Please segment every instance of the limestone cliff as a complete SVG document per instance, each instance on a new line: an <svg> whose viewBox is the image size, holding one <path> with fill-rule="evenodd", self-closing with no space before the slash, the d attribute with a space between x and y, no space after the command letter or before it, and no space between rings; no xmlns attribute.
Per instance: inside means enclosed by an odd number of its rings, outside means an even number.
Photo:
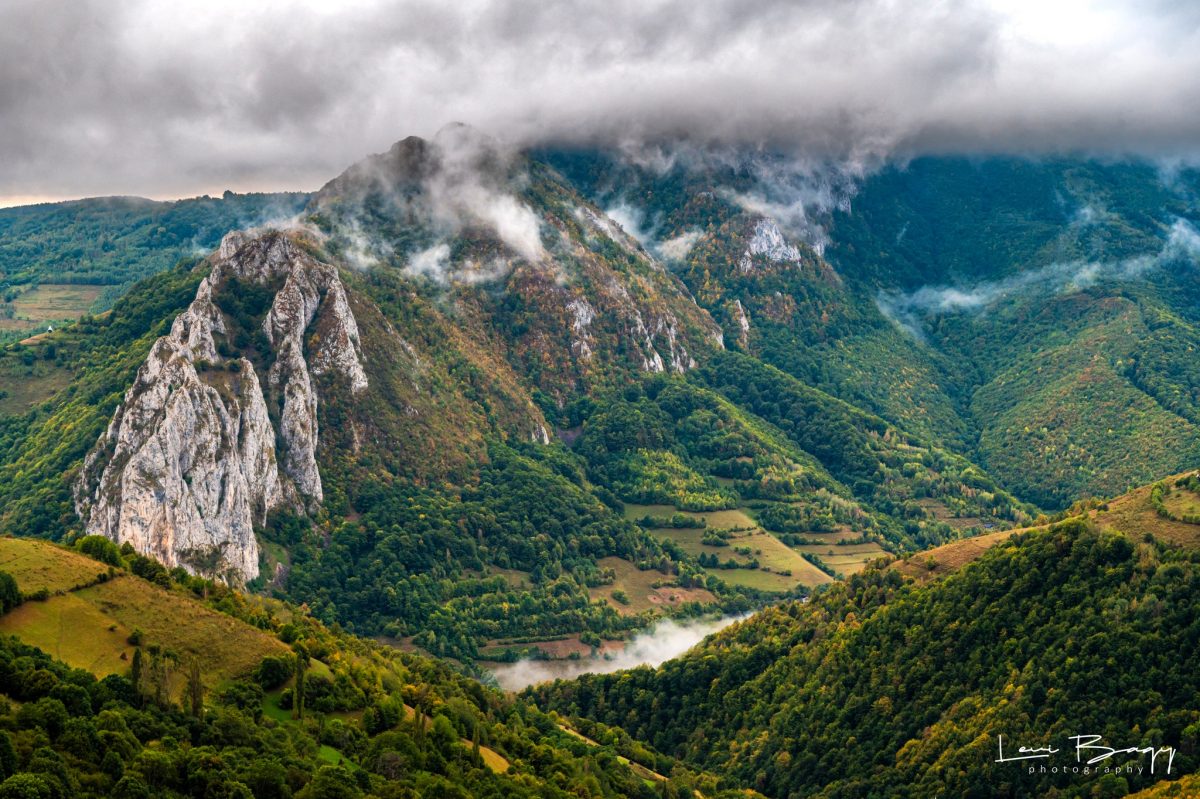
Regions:
<svg viewBox="0 0 1200 799"><path fill-rule="evenodd" d="M336 267L313 258L289 235L272 232L259 235L229 233L211 260L211 273L199 286L194 301L155 345L105 432L87 458L75 486L75 504L89 534L102 534L170 565L240 583L257 577L260 558L254 530L274 508L289 507L298 511L315 506L323 497L316 457L318 439L316 375L331 373L341 376L353 394L367 387L357 325ZM261 321L244 310L244 295L256 293L270 300ZM254 350L240 330L248 324L266 345Z"/></svg>

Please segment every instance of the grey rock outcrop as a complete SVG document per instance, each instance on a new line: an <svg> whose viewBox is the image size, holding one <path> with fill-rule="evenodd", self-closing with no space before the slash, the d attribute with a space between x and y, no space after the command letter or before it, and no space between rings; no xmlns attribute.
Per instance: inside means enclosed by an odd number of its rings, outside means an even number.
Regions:
<svg viewBox="0 0 1200 799"><path fill-rule="evenodd" d="M225 237L189 308L174 320L170 333L156 342L108 427L87 458L74 488L76 509L90 534L102 534L172 566L241 584L259 575L259 551L254 531L274 508L289 507L301 512L321 502L323 491L316 459L318 438L316 374L339 374L356 394L367 387L357 325L336 267L313 258L288 235L272 232L259 235L232 233ZM231 279L275 290L261 328L274 356L263 385L251 360L219 346L231 323L213 300ZM305 359L306 336L315 351Z"/></svg>

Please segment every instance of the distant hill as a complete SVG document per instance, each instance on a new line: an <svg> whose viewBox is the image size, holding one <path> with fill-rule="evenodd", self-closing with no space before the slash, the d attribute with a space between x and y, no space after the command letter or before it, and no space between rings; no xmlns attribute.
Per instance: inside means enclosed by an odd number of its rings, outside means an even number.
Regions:
<svg viewBox="0 0 1200 799"><path fill-rule="evenodd" d="M1121 533L1136 541L1151 537L1164 544L1193 549L1200 548L1200 524L1183 520L1183 516L1200 512L1200 495L1185 484L1196 472L1185 472L1134 490L1114 499L1102 502L1095 500L1068 511L1063 515L1084 519L1101 529ZM924 551L910 554L893 562L892 567L911 577L924 580L950 573L975 560L992 547L1004 543L1014 536L1028 531L1045 529L1049 524L1038 527L1015 528L952 542Z"/></svg>
<svg viewBox="0 0 1200 799"><path fill-rule="evenodd" d="M237 194L228 191L222 198L203 197L167 202L131 197L110 197L0 209L0 341L25 338L30 332L72 321L84 314L104 312L136 281L172 267L179 259L210 251L227 231L292 218L301 209L309 196L301 193Z"/></svg>

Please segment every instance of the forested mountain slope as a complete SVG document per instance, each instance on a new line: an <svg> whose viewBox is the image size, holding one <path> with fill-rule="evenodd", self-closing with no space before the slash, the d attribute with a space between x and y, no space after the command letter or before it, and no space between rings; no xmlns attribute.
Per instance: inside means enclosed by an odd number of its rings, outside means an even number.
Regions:
<svg viewBox="0 0 1200 799"><path fill-rule="evenodd" d="M1021 764L996 762L998 733L1008 740L1055 746L1077 734L1099 734L1114 746L1175 747L1173 777L1193 771L1199 717L1194 706L1197 622L1193 607L1200 579L1198 551L1100 530L1080 519L1012 537L946 578L920 585L891 570L869 570L805 603L785 603L718 634L692 652L662 667L556 683L528 692L545 708L619 724L640 740L774 796L1030 796L1056 791L1057 796L1119 795L1165 778L1162 761L1153 776L1143 758L1143 773L1082 778L1071 773L1029 773Z"/></svg>
<svg viewBox="0 0 1200 799"><path fill-rule="evenodd" d="M796 160L767 152L697 153L683 149L659 159L590 151L547 151L539 154L670 261L700 302L723 326L729 346L748 352L809 383L975 460L1024 500L1058 509L1087 494L1110 495L1194 464L1198 455L1193 372L1197 281L1197 172L1185 169L1167 173L1150 163L1055 160L924 158L870 172Z"/></svg>

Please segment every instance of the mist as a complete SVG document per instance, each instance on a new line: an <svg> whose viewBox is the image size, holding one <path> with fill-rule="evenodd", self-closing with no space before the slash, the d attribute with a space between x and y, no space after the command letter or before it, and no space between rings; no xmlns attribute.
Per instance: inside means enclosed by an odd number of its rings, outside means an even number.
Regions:
<svg viewBox="0 0 1200 799"><path fill-rule="evenodd" d="M980 313L1004 298L1021 295L1053 295L1083 289L1104 281L1125 281L1138 279L1154 271L1178 265L1195 265L1200 259L1200 233L1187 221L1178 218L1173 224L1159 252L1120 260L1100 262L1082 260L1057 263L1025 271L1006 279L983 282L968 286L924 286L907 293L881 291L876 297L876 305L883 314L919 340L925 340L920 321L924 318L955 313ZM1097 212L1086 207L1080 214L1087 220L1093 219Z"/></svg>
<svg viewBox="0 0 1200 799"><path fill-rule="evenodd" d="M745 614L712 620L680 620L664 619L628 642L624 649L609 656L590 656L574 660L545 661L529 659L493 667L492 672L502 689L516 691L531 685L556 679L571 679L587 673L609 673L644 665L655 666L681 655L702 641L707 636L749 616Z"/></svg>
<svg viewBox="0 0 1200 799"><path fill-rule="evenodd" d="M471 126L455 123L443 127L429 140L405 139L383 153L360 160L316 193L315 204L345 260L355 267L368 268L385 262L444 285L495 280L507 273L517 260L548 263L540 218L518 195L529 179L519 152ZM421 231L425 243L408 244L399 251L373 227L373 217L379 207L387 207L389 215ZM484 256L456 257L450 243L468 231L485 232L494 244Z"/></svg>
<svg viewBox="0 0 1200 799"><path fill-rule="evenodd" d="M564 143L627 147L651 158L657 142L785 149L809 160L867 164L931 153L1076 152L1194 160L1200 139L1200 9L1187 2L981 0L903 5L889 0L717 0L699 5L678 0L574 0L546 5L509 0L355 2L191 0L165 4L142 0L10 0L0 10L0 198L128 194L175 198L226 189L314 189L346 165L409 134L428 137L451 120L461 120L517 146ZM496 223L520 228L520 215L498 207Z"/></svg>

